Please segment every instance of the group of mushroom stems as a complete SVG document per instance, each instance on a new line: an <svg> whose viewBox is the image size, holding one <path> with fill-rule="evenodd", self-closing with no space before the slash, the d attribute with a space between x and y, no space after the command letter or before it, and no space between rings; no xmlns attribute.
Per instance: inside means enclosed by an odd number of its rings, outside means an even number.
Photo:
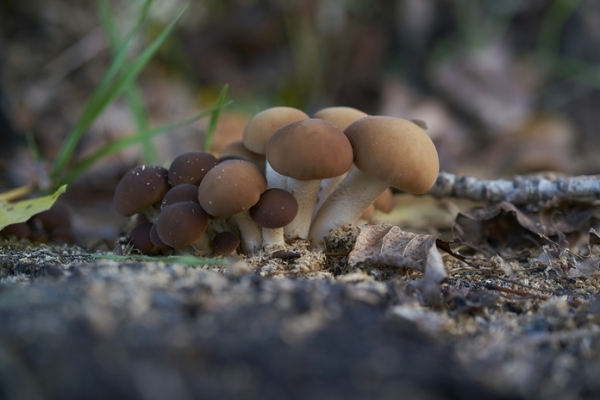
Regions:
<svg viewBox="0 0 600 400"><path fill-rule="evenodd" d="M201 151L191 151L177 156L168 167L145 165L136 167L123 176L115 191L115 207L120 214L141 221L128 235L133 247L146 254L176 250L206 256L213 254L228 255L238 251L252 253L265 249L284 249L296 239L309 240L315 248L321 247L331 231L345 225L353 225L369 219L376 202L384 204L382 210L389 212L392 206L390 186L412 194L424 194L434 185L439 169L438 156L434 144L420 125L410 120L385 116L371 116L350 107L333 107L322 109L310 117L301 110L288 107L273 107L260 112L250 119L243 132L243 139L227 146L218 159L212 154Z"/></svg>

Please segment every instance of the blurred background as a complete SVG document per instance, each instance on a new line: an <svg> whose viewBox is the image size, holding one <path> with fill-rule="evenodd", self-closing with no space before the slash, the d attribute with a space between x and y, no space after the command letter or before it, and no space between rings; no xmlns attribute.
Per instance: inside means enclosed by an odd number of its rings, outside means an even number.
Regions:
<svg viewBox="0 0 600 400"><path fill-rule="evenodd" d="M228 98L234 101L221 114L212 147L217 154L227 143L240 137L247 118L266 108L285 104L312 113L322 107L338 105L355 107L366 112L423 120L439 151L442 171L492 178L547 171L569 174L600 174L600 133L600 2L593 0L232 0L162 1L153 4L140 36L136 38L131 55L139 54L185 6L189 6L173 33L136 81L146 116L153 127L183 120L213 106L222 87L229 83ZM24 135L29 131L40 149L42 166L55 158L88 98L113 57L97 3L68 0L0 1L0 168L0 191L39 180L40 163L33 163ZM109 199L116 184L125 171L149 159L136 145L97 164L69 188L66 199L79 208L98 208ZM75 157L82 157L107 142L136 132L136 119L123 98L110 105L82 138ZM155 161L162 165L190 148L203 149L206 119L155 138ZM143 1L109 1L110 8L122 36L132 27ZM108 227L103 237L113 234Z"/></svg>

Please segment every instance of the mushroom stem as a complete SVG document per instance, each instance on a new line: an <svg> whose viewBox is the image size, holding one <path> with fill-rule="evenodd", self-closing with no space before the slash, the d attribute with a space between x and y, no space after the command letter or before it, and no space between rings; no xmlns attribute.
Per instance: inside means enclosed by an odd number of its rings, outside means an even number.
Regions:
<svg viewBox="0 0 600 400"><path fill-rule="evenodd" d="M267 189L271 189L275 188L282 189L286 190L286 186L288 177L280 174L273 169L270 164L266 160L265 174L267 182Z"/></svg>
<svg viewBox="0 0 600 400"><path fill-rule="evenodd" d="M309 239L316 245L321 244L331 231L343 225L356 223L362 214L389 185L389 184L364 173L355 167L338 186L325 202L313 220L309 235Z"/></svg>
<svg viewBox="0 0 600 400"><path fill-rule="evenodd" d="M327 199L339 184L343 180L347 174L347 173L336 177L324 179L321 182L317 200L313 212L313 219L317 213Z"/></svg>
<svg viewBox="0 0 600 400"><path fill-rule="evenodd" d="M304 181L288 178L287 183L287 190L295 197L298 204L298 211L296 216L291 223L284 227L285 236L289 239L299 238L304 239L308 238L314 207L318 196L321 180L312 180Z"/></svg>
<svg viewBox="0 0 600 400"><path fill-rule="evenodd" d="M214 253L213 252L210 246L210 242L207 233L203 233L197 240L189 245L194 249L195 256L208 256Z"/></svg>
<svg viewBox="0 0 600 400"><path fill-rule="evenodd" d="M262 236L261 231L257 224L251 219L247 210L233 215L232 217L236 223L239 229L241 238L242 250L248 252L254 252L260 249L262 245Z"/></svg>
<svg viewBox="0 0 600 400"><path fill-rule="evenodd" d="M262 227L263 245L270 246L285 247L284 232L284 227L278 228L266 228Z"/></svg>

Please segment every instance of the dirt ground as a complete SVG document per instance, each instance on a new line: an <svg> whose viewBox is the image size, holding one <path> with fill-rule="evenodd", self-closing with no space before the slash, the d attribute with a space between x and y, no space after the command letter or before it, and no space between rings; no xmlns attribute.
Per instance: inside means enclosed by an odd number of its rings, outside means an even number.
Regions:
<svg viewBox="0 0 600 400"><path fill-rule="evenodd" d="M599 396L600 348L598 281L585 278L564 278L555 270L531 259L507 263L498 258L482 259L475 268L445 256L449 279L442 285L443 303L435 307L427 306L412 284L421 274L410 270L369 265L342 271L346 256L314 256L326 262L304 274L298 260L262 253L252 259L231 261L222 266L191 267L175 263L108 260L105 254L65 245L31 245L25 241L3 241L0 245L0 393L4 399L80 398L185 399L197 398L224 399L387 399L398 398L421 399L589 399ZM273 268L255 268L256 257Z"/></svg>

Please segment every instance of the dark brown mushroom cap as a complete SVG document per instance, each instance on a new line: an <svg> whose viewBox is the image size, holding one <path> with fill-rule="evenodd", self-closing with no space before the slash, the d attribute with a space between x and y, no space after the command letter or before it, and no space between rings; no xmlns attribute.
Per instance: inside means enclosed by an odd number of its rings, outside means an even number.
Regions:
<svg viewBox="0 0 600 400"><path fill-rule="evenodd" d="M181 184L171 188L164 196L161 203L161 211L167 207L172 204L180 202L186 202L199 203L198 198L198 186L191 184Z"/></svg>
<svg viewBox="0 0 600 400"><path fill-rule="evenodd" d="M168 182L168 171L160 166L145 165L136 167L123 176L116 188L114 198L115 209L124 216L129 217L146 209L156 203L160 202L165 194L171 187Z"/></svg>
<svg viewBox="0 0 600 400"><path fill-rule="evenodd" d="M225 256L232 254L238 247L240 243L240 238L234 233L229 231L225 231L216 234L212 240L211 244L213 249L217 254Z"/></svg>
<svg viewBox="0 0 600 400"><path fill-rule="evenodd" d="M216 217L227 217L247 210L259 201L260 195L267 189L267 183L264 175L255 164L242 160L231 160L219 164L207 174L200 185L198 197L200 204L206 211L209 214Z"/></svg>
<svg viewBox="0 0 600 400"><path fill-rule="evenodd" d="M370 116L358 120L350 125L344 132L351 143L355 153L354 162L355 166L363 172L399 189L415 194L422 194L430 190L437 178L439 170L439 161L437 151L434 144L425 131L411 121L395 117L381 116Z"/></svg>
<svg viewBox="0 0 600 400"><path fill-rule="evenodd" d="M279 129L287 124L309 118L307 114L300 110L290 107L272 107L256 114L248 123L245 128L243 134L243 142L246 148L256 153L265 154L265 148L271 136Z"/></svg>
<svg viewBox="0 0 600 400"><path fill-rule="evenodd" d="M168 177L169 183L174 186L184 184L188 184L199 185L207 172L217 164L217 160L215 156L209 153L202 151L191 151L182 154L176 157L171 164L169 168Z"/></svg>
<svg viewBox="0 0 600 400"><path fill-rule="evenodd" d="M25 222L16 223L8 225L1 230L0 231L0 237L7 237L14 236L18 238L25 238L29 237L32 233L31 227Z"/></svg>
<svg viewBox="0 0 600 400"><path fill-rule="evenodd" d="M139 250L143 254L147 254L151 253L155 246L152 242L150 236L150 232L153 225L152 223L147 222L136 226L129 235L133 248Z"/></svg>
<svg viewBox="0 0 600 400"><path fill-rule="evenodd" d="M349 141L341 130L329 122L319 119L307 119L286 125L274 133L267 145L266 153L268 162L277 173L299 180L319 180L339 176L347 172L352 165L353 155L352 148Z"/></svg>
<svg viewBox="0 0 600 400"><path fill-rule="evenodd" d="M328 107L320 110L316 112L313 116L313 118L317 118L325 120L330 122L341 130L345 130L350 124L361 118L368 116L369 115L357 109L349 107L344 107L341 106L337 107Z"/></svg>
<svg viewBox="0 0 600 400"><path fill-rule="evenodd" d="M255 205L250 208L249 213L254 222L260 226L266 228L274 229L283 227L291 223L296 216L298 209L298 202L292 194L285 190L276 188L266 190L261 196L259 200Z"/></svg>
<svg viewBox="0 0 600 400"><path fill-rule="evenodd" d="M71 229L72 225L71 220L71 215L69 210L67 206L63 204L59 203L55 203L50 209L41 212L34 216L34 218L39 219L42 225L46 230L51 231L55 229Z"/></svg>
<svg viewBox="0 0 600 400"><path fill-rule="evenodd" d="M152 226L150 232L150 239L156 248L160 250L166 250L169 246L161 240L158 234L158 233L156 224L152 224Z"/></svg>
<svg viewBox="0 0 600 400"><path fill-rule="evenodd" d="M161 240L169 246L177 249L185 247L197 241L205 233L208 223L208 216L204 210L199 204L193 203L182 203L173 204L161 211L156 223L157 227L157 232Z"/></svg>

